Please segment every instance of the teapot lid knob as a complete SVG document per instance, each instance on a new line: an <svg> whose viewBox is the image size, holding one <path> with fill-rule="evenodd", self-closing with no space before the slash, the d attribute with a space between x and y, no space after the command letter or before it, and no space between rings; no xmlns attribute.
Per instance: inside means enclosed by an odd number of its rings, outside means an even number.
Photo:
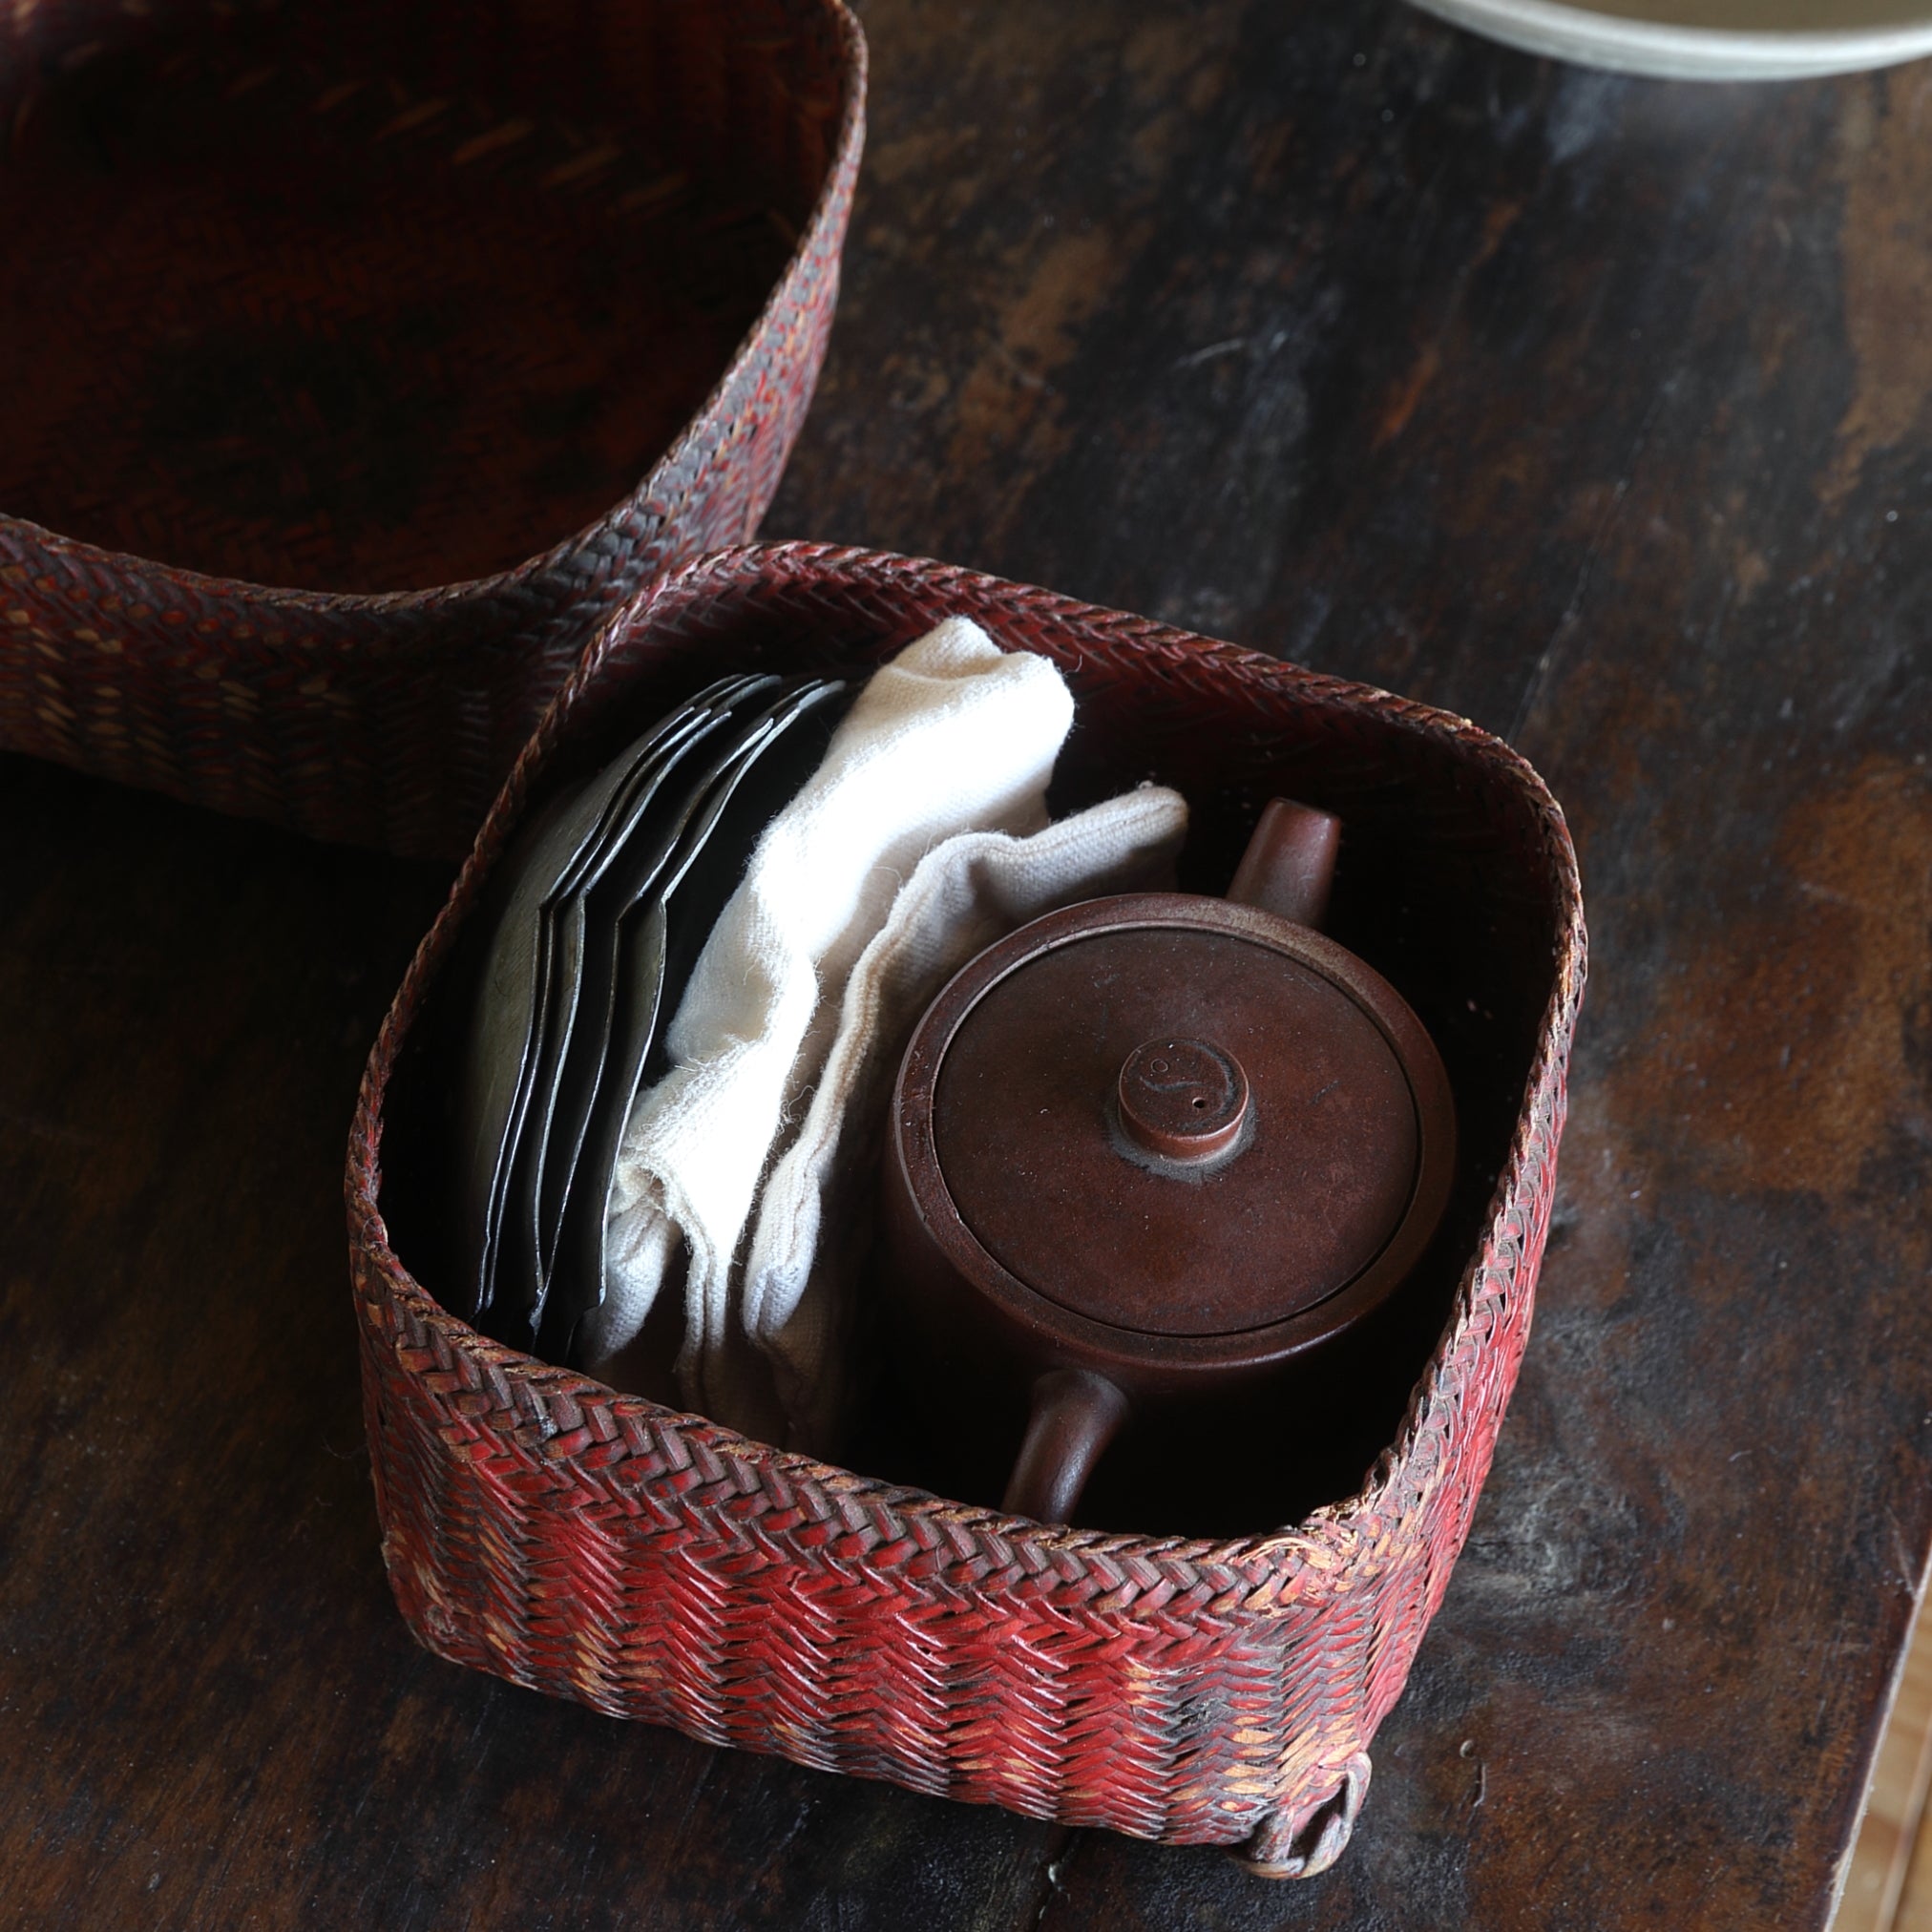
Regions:
<svg viewBox="0 0 1932 1932"><path fill-rule="evenodd" d="M1133 1049L1122 1065L1115 1095L1118 1124L1128 1145L1122 1151L1144 1155L1154 1162L1197 1166L1236 1154L1250 1117L1250 1088L1246 1072L1233 1055L1213 1041L1201 1039L1157 1037Z"/></svg>

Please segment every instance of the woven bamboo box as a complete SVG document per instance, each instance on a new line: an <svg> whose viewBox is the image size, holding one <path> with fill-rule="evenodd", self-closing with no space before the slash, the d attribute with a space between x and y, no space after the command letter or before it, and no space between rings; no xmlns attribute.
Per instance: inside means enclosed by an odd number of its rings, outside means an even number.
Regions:
<svg viewBox="0 0 1932 1932"><path fill-rule="evenodd" d="M520 756L385 1023L368 1065L349 1143L346 1191L368 1431L389 1579L410 1629L440 1655L610 1712L914 1789L1166 1841L1224 1844L1272 1875L1317 1872L1345 1845L1368 1783L1370 1741L1397 1696L1465 1537L1527 1334L1548 1221L1586 945L1575 857L1559 809L1524 761L1464 720L1138 619L929 562L799 544L724 551L659 578L601 631ZM671 702L731 669L863 670L955 612L1063 667L1081 707L1056 788L1067 807L1149 776L1179 787L1194 810L1182 884L1218 891L1260 803L1277 788L1341 813L1350 830L1332 929L1398 985L1435 1033L1459 1095L1463 1171L1417 1305L1423 1327L1347 1478L1314 1507L1288 1453L1226 1463L1208 1441L1175 1459L1206 1522L1239 1489L1250 1524L1220 1535L1051 1528L768 1447L488 1341L439 1306L432 1119L436 1003L480 892L527 809L563 778L592 768Z"/></svg>
<svg viewBox="0 0 1932 1932"><path fill-rule="evenodd" d="M326 837L458 857L546 702L603 620L662 567L755 532L804 417L825 350L863 132L865 44L842 0L591 0L563 10L520 0L481 10L451 0L42 0L0 6L0 727L5 747Z"/></svg>

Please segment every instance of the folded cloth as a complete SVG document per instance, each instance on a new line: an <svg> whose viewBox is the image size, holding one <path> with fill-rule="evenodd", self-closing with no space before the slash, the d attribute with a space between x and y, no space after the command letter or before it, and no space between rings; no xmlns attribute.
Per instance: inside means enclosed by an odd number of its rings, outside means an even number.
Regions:
<svg viewBox="0 0 1932 1932"><path fill-rule="evenodd" d="M920 1015L951 975L985 946L1049 910L1099 894L1169 885L1187 822L1186 803L1173 790L1147 786L1019 839L1002 832L967 832L948 840L922 858L846 983L837 1032L797 1136L777 1161L762 1189L740 1297L744 1327L767 1358L788 1443L824 1456L836 1453L856 1358L855 1281L869 1248L891 1088L904 1047Z"/></svg>
<svg viewBox="0 0 1932 1932"><path fill-rule="evenodd" d="M1186 823L1178 794L1149 787L1049 827L1043 799L1073 709L1060 675L1043 658L1000 652L973 623L955 619L910 647L868 682L810 782L768 828L702 954L667 1038L673 1069L634 1102L616 1176L609 1233L613 1292L586 1322L586 1361L595 1369L629 1344L682 1263L686 1322L677 1374L685 1402L750 1435L824 1450L833 1441L849 1390L853 1280L868 1239L884 1095L910 1026L950 972L995 937L1059 903L1166 880ZM756 1208L747 1266L736 1264Z"/></svg>
<svg viewBox="0 0 1932 1932"><path fill-rule="evenodd" d="M919 640L872 677L831 741L822 766L767 829L702 953L666 1039L672 1071L634 1102L614 1183L609 1221L610 1292L581 1331L586 1362L595 1368L636 1337L666 1276L684 1259L686 1319L678 1375L685 1401L724 1420L724 1354L751 1344L731 1333L728 1303L732 1264L787 1105L813 1080L830 1046L842 987L907 876L933 846L965 829L1032 831L1046 823L1044 791L1073 716L1072 700L1056 667L1038 655L1002 652L972 622L953 619Z"/></svg>

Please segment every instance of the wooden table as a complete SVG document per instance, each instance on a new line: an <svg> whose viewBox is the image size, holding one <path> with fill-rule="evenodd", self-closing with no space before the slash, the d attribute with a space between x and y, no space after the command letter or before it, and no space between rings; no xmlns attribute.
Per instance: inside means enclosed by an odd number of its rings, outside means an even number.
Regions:
<svg viewBox="0 0 1932 1932"><path fill-rule="evenodd" d="M1472 1539L1405 1697L1376 1741L1376 1780L1354 1848L1329 1876L1297 1887L1251 1880L1220 1857L1061 1831L629 1729L435 1662L412 1647L387 1596L363 1443L337 1176L360 1059L447 876L219 820L15 761L0 773L0 1894L10 1924L816 1927L1817 1927L1824 1922L1932 1530L1932 68L1772 90L1668 87L1568 71L1492 49L1394 5L870 0L874 124L832 364L769 529L928 552L1217 633L1464 712L1519 743L1567 805L1582 852L1595 946L1557 1224L1534 1340Z"/></svg>

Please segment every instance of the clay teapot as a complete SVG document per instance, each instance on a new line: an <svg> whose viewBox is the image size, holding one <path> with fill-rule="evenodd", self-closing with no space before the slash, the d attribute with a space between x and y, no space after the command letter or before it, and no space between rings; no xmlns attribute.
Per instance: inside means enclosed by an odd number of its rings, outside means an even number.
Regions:
<svg viewBox="0 0 1932 1932"><path fill-rule="evenodd" d="M1456 1117L1441 1058L1411 1008L1379 974L1320 932L1342 827L1334 816L1277 798L1264 811L1225 900L1169 892L1090 900L1040 917L975 957L941 991L915 1029L898 1074L882 1186L882 1235L895 1321L914 1370L941 1385L976 1372L1031 1410L1002 1507L1041 1522L1067 1521L1098 1459L1126 1421L1166 1405L1251 1392L1380 1309L1424 1254L1450 1196Z"/></svg>

